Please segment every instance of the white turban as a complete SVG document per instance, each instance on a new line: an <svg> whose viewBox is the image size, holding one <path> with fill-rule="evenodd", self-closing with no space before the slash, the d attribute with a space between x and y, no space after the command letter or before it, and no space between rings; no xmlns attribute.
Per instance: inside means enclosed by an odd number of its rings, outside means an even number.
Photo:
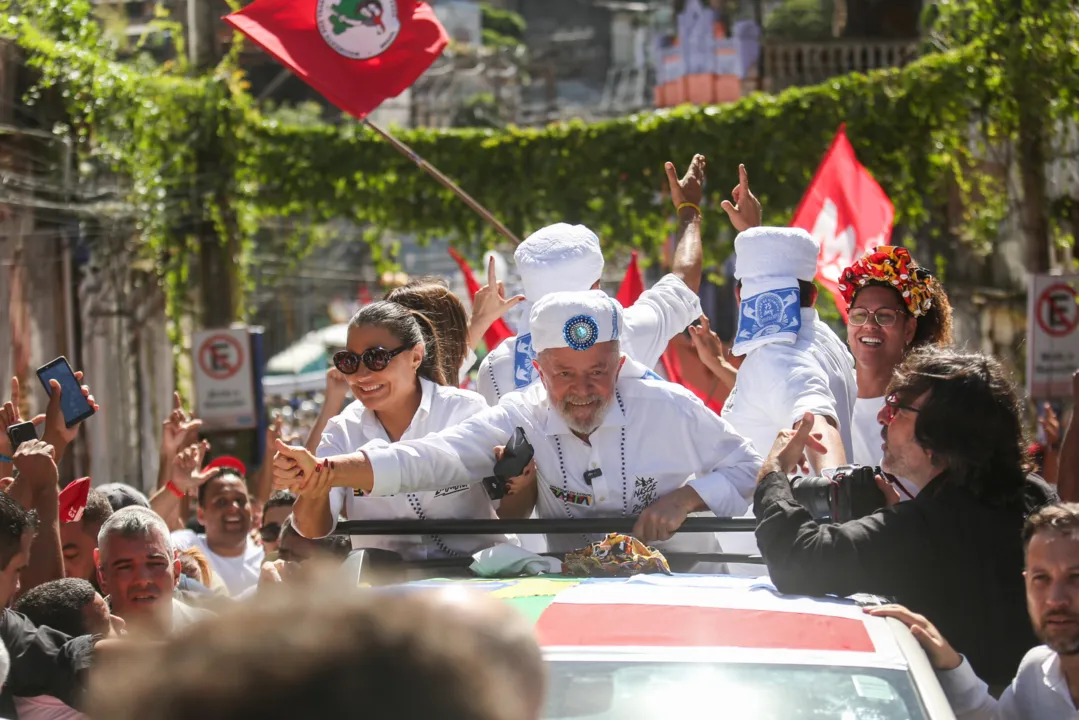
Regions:
<svg viewBox="0 0 1079 720"><path fill-rule="evenodd" d="M571 348L579 350L586 350L596 343L617 340L621 335L623 311L621 305L616 300L599 289L574 292L560 292L547 295L533 306L530 316L533 349L537 353L554 348Z"/></svg>
<svg viewBox="0 0 1079 720"><path fill-rule="evenodd" d="M819 244L808 232L800 228L774 227L755 227L740 233L735 240L735 277L742 283L738 325L732 348L734 355L745 355L762 346L774 343L794 344L801 326L799 280L811 282L816 274Z"/></svg>
<svg viewBox="0 0 1079 720"><path fill-rule="evenodd" d="M585 226L560 223L539 229L523 241L517 248L514 255L515 264L524 286L524 293L527 300L533 304L553 292L582 291L591 288L602 276L604 261L597 236Z"/></svg>
<svg viewBox="0 0 1079 720"><path fill-rule="evenodd" d="M785 227L755 227L740 233L735 240L735 279L742 280L768 276L791 277L811 283L815 276L820 248L818 243L805 229Z"/></svg>

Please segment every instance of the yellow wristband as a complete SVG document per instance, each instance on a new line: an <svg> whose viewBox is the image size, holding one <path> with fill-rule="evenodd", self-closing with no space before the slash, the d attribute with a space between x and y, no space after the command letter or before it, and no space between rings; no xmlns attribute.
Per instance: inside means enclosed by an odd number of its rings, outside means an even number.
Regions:
<svg viewBox="0 0 1079 720"><path fill-rule="evenodd" d="M701 213L700 207L696 204L688 202L683 202L677 206L677 212L679 212L684 208L692 208L696 210L698 214L702 214Z"/></svg>

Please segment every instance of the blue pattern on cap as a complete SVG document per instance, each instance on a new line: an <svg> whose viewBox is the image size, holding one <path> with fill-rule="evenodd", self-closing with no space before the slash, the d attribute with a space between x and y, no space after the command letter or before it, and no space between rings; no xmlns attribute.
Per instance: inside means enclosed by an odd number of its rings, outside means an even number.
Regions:
<svg viewBox="0 0 1079 720"><path fill-rule="evenodd" d="M575 350L582 351L591 348L596 342L598 338L598 323L589 315L578 315L569 319L564 326L564 338L568 346Z"/></svg>

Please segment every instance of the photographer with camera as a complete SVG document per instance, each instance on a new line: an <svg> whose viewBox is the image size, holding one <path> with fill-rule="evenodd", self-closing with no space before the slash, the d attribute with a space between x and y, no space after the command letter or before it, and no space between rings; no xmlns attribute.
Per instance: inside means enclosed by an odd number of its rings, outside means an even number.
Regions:
<svg viewBox="0 0 1079 720"><path fill-rule="evenodd" d="M884 440L882 470L905 477L920 489L914 500L898 504L899 494L878 473L854 472L828 481L795 479L793 486L787 475L816 442L805 423L796 431L782 431L761 468L754 500L758 523L756 538L774 584L781 592L812 595L870 593L889 597L931 620L969 660L978 675L992 684L1008 683L1017 663L1036 642L1025 617L1021 528L1027 515L1056 498L1051 488L1027 473L1019 399L1001 364L989 356L929 348L911 353L897 369L878 418ZM798 501L820 505L820 486L828 486L826 509L811 512Z"/></svg>

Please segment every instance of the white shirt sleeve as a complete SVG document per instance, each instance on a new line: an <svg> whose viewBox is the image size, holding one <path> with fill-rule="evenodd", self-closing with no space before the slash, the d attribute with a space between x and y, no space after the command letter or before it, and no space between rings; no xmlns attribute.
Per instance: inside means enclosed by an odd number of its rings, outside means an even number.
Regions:
<svg viewBox="0 0 1079 720"><path fill-rule="evenodd" d="M828 378L822 367L809 355L794 350L779 357L788 359L783 368L775 367L776 372L784 373L774 377L786 377L785 382L779 382L774 385L783 391L776 399L774 407L783 409L788 415L784 426L789 427L801 420L806 412L824 417L830 417L838 422L840 418L836 401L828 382Z"/></svg>
<svg viewBox="0 0 1079 720"><path fill-rule="evenodd" d="M323 433L318 447L315 454L319 459L354 452L348 446L348 438L343 426L343 420L335 418L328 423ZM329 497L331 520L331 527L327 535L331 534L335 531L340 516L343 510L348 493L353 491L349 488L336 487L331 489ZM297 532L302 535L298 527L294 526Z"/></svg>
<svg viewBox="0 0 1079 720"><path fill-rule="evenodd" d="M717 517L738 517L747 511L756 486L756 477L763 460L754 449L752 443L736 433L732 426L709 409L694 396L695 403L690 407L687 428L678 434L684 438L690 452L697 452L700 469L688 484L697 492Z"/></svg>
<svg viewBox="0 0 1079 720"><path fill-rule="evenodd" d="M480 364L476 382L476 390L485 400L489 406L496 406L499 401L499 394L496 388L491 368L492 360L492 353L488 353Z"/></svg>
<svg viewBox="0 0 1079 720"><path fill-rule="evenodd" d="M1015 695L1015 690L1018 677L1006 688L998 701L992 697L985 682L978 678L965 656L961 664L953 670L936 672L938 679L957 720L1020 720L1021 716L1018 711Z"/></svg>
<svg viewBox="0 0 1079 720"><path fill-rule="evenodd" d="M495 462L494 447L504 445L517 426L519 414L504 405L498 405L473 416L460 424L416 440L398 442L391 445L364 450L373 470L374 480L371 496L384 496L407 492L431 491L453 486L478 482L491 474Z"/></svg>
<svg viewBox="0 0 1079 720"><path fill-rule="evenodd" d="M680 279L672 274L667 274L652 287L644 291L632 306L625 308L623 319L623 350L629 357L650 368L658 363L670 340L700 317L702 313L699 297Z"/></svg>

